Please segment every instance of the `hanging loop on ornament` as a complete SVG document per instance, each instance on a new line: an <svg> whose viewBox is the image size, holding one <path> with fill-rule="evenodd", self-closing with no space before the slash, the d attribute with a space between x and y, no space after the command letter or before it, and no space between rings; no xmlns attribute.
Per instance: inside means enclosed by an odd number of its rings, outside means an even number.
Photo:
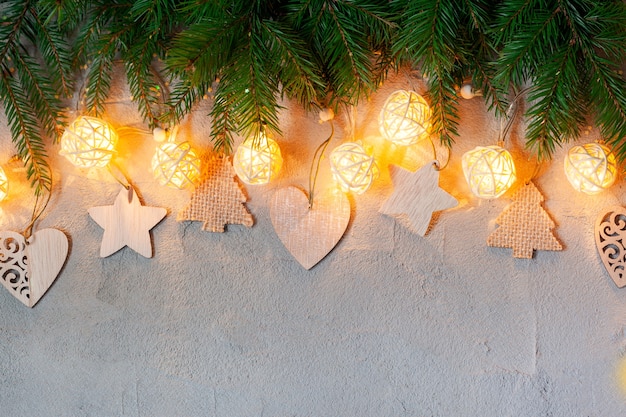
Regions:
<svg viewBox="0 0 626 417"><path fill-rule="evenodd" d="M25 229L23 233L27 245L29 244L29 240L32 235L32 231L36 222L43 214L47 207L51 197L52 181L50 184L50 189L45 189L46 193L45 199L42 199L41 194L37 193L35 195L35 202L31 216L31 220Z"/></svg>
<svg viewBox="0 0 626 417"><path fill-rule="evenodd" d="M430 142L433 152L433 160L436 162L437 166L437 171L440 171L444 169L448 166L450 159L450 153L448 152L446 160L444 164L442 166L438 158L437 160L438 156L436 147L431 137L429 137L428 140Z"/></svg>
<svg viewBox="0 0 626 417"><path fill-rule="evenodd" d="M327 121L329 122L331 128L331 132L328 138L318 146L314 154L313 160L310 168L309 179L309 209L311 209L313 205L316 183L319 171L321 160L327 147L334 135L334 125L333 121L334 117L334 112L330 109L325 109L320 112L320 123Z"/></svg>
<svg viewBox="0 0 626 417"><path fill-rule="evenodd" d="M129 203L132 202L132 198L133 192L132 184L129 178L121 169L118 165L111 161L107 166L107 168L112 177L129 192L128 199ZM113 169L112 171L111 166L115 166L116 170L123 176L124 182L118 176L114 174Z"/></svg>
<svg viewBox="0 0 626 417"><path fill-rule="evenodd" d="M541 167L541 163L536 157L535 161L535 165L532 173L529 178L525 181L525 185L529 185L537 176L539 173Z"/></svg>

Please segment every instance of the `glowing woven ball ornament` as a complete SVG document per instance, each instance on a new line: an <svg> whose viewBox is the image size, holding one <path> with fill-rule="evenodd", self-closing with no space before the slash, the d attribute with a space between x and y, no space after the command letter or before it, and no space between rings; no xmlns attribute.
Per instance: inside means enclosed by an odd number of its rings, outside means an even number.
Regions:
<svg viewBox="0 0 626 417"><path fill-rule="evenodd" d="M357 194L361 194L368 190L374 180L378 177L379 171L373 156L369 155L366 151L360 144L353 142L348 142L339 146L332 151L330 155L330 164L332 175L343 191L347 192L349 191Z"/></svg>
<svg viewBox="0 0 626 417"><path fill-rule="evenodd" d="M233 158L233 166L239 179L247 184L254 185L262 185L268 183L277 176L281 169L283 161L279 146L274 140L270 138L262 131L256 138L252 136L246 139L243 143L239 145Z"/></svg>
<svg viewBox="0 0 626 417"><path fill-rule="evenodd" d="M7 198L8 192L8 188L9 186L8 179L4 170L1 166L0 168L0 201L2 201Z"/></svg>
<svg viewBox="0 0 626 417"><path fill-rule="evenodd" d="M564 161L564 168L566 176L573 187L578 191L591 195L596 194L606 189L612 185L616 179L617 171L616 159L613 153L604 145L597 143L590 143L588 144L575 146L570 149Z"/></svg>
<svg viewBox="0 0 626 417"><path fill-rule="evenodd" d="M61 138L61 149L60 154L66 157L71 163L80 168L105 167L111 160L115 152L114 148L118 140L118 135L112 126L107 122L98 118L86 116L80 116L71 123L66 129Z"/></svg>
<svg viewBox="0 0 626 417"><path fill-rule="evenodd" d="M194 184L199 177L201 172L201 161L196 152L188 141L177 143L175 141L177 128L173 128L171 132L167 135L167 140L162 142L156 149L151 162L152 173L160 185L166 185L173 188L182 189ZM160 130L155 129L154 135L155 140L159 141L162 135Z"/></svg>
<svg viewBox="0 0 626 417"><path fill-rule="evenodd" d="M398 90L391 94L386 101L379 116L379 129L382 135L389 140L398 145L406 146L414 144L429 137L431 110L428 104L422 96L412 91Z"/></svg>
<svg viewBox="0 0 626 417"><path fill-rule="evenodd" d="M466 180L473 194L480 198L487 199L498 198L503 194L512 186L516 179L516 175L515 166L510 153L505 149L499 146L494 145L492 146L479 146L465 153L462 158L462 166Z"/></svg>

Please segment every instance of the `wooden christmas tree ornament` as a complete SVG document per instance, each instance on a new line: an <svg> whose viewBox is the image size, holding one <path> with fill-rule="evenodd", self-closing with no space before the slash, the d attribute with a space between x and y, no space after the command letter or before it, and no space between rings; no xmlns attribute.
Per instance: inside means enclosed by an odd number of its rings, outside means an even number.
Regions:
<svg viewBox="0 0 626 417"><path fill-rule="evenodd" d="M422 237L426 234L434 212L456 207L458 203L456 199L439 187L439 170L432 164L428 164L414 172L407 171L399 167L391 166L390 172L395 191L384 203L379 212L387 215L405 217L409 220L409 229Z"/></svg>
<svg viewBox="0 0 626 417"><path fill-rule="evenodd" d="M513 202L499 215L496 221L500 226L490 234L487 240L487 244L492 247L513 248L513 257L531 259L535 250L545 250L558 251L562 250L562 246L553 234L555 224L541 205L544 200L543 196L531 181L514 193L512 198Z"/></svg>
<svg viewBox="0 0 626 417"><path fill-rule="evenodd" d="M601 260L606 270L611 278L620 289L626 285L626 208L619 206L615 206L598 216L595 225L595 240L597 249Z"/></svg>
<svg viewBox="0 0 626 417"><path fill-rule="evenodd" d="M343 235L350 219L350 203L345 194L336 189L329 189L322 193L316 194L311 207L309 207L309 199L303 191L292 186L280 189L275 193L270 204L270 214L272 223L278 236L286 248L304 268L310 269L326 256L336 245Z"/></svg>
<svg viewBox="0 0 626 417"><path fill-rule="evenodd" d="M251 228L254 222L252 216L245 207L246 197L235 177L235 173L228 157L222 156L215 156L209 161L203 178L195 190L187 207L181 211L177 217L177 221L203 221L202 230L216 232L224 232L225 224L241 224Z"/></svg>
<svg viewBox="0 0 626 417"><path fill-rule="evenodd" d="M66 260L69 246L67 236L58 229L43 229L34 233L27 239L20 233L9 231L0 231L0 281L7 290L16 298L28 307L33 307L47 291L57 277Z"/></svg>
<svg viewBox="0 0 626 417"><path fill-rule="evenodd" d="M101 119L87 116L81 116L74 120L66 129L61 138L61 149L59 153L67 158L71 163L80 168L105 167L111 160L114 154L114 149L118 139L117 133L109 123Z"/></svg>
<svg viewBox="0 0 626 417"><path fill-rule="evenodd" d="M142 206L132 186L120 191L113 205L93 207L88 210L90 216L104 231L100 251L100 257L107 257L127 246L146 258L151 258L153 255L150 230L162 220L167 213L166 208Z"/></svg>

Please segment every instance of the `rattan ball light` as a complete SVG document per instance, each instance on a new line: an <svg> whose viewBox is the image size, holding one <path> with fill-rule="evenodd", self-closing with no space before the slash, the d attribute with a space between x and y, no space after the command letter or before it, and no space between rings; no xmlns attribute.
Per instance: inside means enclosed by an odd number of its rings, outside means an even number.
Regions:
<svg viewBox="0 0 626 417"><path fill-rule="evenodd" d="M399 90L392 93L388 98L382 108L379 117L379 129L382 135L387 139L398 145L409 146L429 137L431 110L425 99L420 95L412 91Z"/></svg>
<svg viewBox="0 0 626 417"><path fill-rule="evenodd" d="M335 148L330 155L330 164L332 175L343 191L348 192L353 192L357 194L361 194L368 190L372 183L378 176L379 172L378 167L373 157L367 153L363 147L359 144L354 142L347 142Z"/></svg>
<svg viewBox="0 0 626 417"><path fill-rule="evenodd" d="M194 184L199 177L201 172L201 161L197 154L188 141L177 143L171 141L164 142L157 147L151 162L152 173L160 185L166 185L173 188L182 189Z"/></svg>
<svg viewBox="0 0 626 417"><path fill-rule="evenodd" d="M239 145L233 157L233 167L239 179L247 184L254 185L258 185L267 184L279 174L283 161L279 146L276 141L270 138L262 131L257 137L251 136Z"/></svg>
<svg viewBox="0 0 626 417"><path fill-rule="evenodd" d="M107 122L98 118L87 116L80 116L71 123L66 129L61 138L61 149L60 154L66 157L71 163L80 168L104 167L110 162L115 152L114 148L118 140L118 135L112 126Z"/></svg>
<svg viewBox="0 0 626 417"><path fill-rule="evenodd" d="M462 166L465 178L473 194L480 198L488 199L500 197L503 194L512 186L516 179L516 173L515 166L510 153L505 149L499 146L479 146L470 151L466 152L462 157Z"/></svg>
<svg viewBox="0 0 626 417"><path fill-rule="evenodd" d="M4 170L1 166L0 169L0 201L3 201L8 196L8 192L9 186L8 179Z"/></svg>
<svg viewBox="0 0 626 417"><path fill-rule="evenodd" d="M591 195L599 193L609 187L615 182L617 174L617 169L616 158L609 148L604 145L597 143L587 143L589 144L575 146L570 149L564 161L564 167L565 173L571 185L578 191Z"/></svg>

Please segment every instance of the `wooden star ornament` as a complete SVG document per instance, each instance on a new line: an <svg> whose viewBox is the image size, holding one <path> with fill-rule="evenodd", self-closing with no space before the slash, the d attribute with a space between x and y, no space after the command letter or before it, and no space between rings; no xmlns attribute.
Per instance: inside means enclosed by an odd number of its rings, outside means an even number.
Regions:
<svg viewBox="0 0 626 417"><path fill-rule="evenodd" d="M392 216L405 216L409 221L409 229L423 237L427 231L434 212L456 207L459 203L456 199L439 187L439 171L434 164L428 164L413 172L394 166L390 167L391 178L394 185L394 192L385 202L378 212Z"/></svg>
<svg viewBox="0 0 626 417"><path fill-rule="evenodd" d="M146 258L153 257L150 230L164 218L167 212L165 208L142 206L140 200L131 186L128 190L124 189L120 191L113 205L93 207L88 210L89 214L104 230L100 251L100 257L107 257L127 246Z"/></svg>

